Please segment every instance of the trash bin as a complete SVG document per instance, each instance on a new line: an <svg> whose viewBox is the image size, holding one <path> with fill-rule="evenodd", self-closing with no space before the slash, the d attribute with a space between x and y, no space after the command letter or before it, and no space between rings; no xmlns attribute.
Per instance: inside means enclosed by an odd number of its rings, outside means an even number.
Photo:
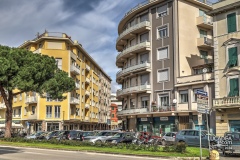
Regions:
<svg viewBox="0 0 240 160"><path fill-rule="evenodd" d="M217 150L214 150L210 151L210 160L219 160L219 152Z"/></svg>

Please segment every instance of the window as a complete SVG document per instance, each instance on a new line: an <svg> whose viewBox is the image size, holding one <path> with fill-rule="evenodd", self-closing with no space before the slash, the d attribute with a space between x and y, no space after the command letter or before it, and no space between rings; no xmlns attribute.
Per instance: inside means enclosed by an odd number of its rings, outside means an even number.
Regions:
<svg viewBox="0 0 240 160"><path fill-rule="evenodd" d="M179 92L180 94L180 103L187 103L188 101L188 90L184 90Z"/></svg>
<svg viewBox="0 0 240 160"><path fill-rule="evenodd" d="M22 93L20 93L19 96L19 101L23 100L22 99Z"/></svg>
<svg viewBox="0 0 240 160"><path fill-rule="evenodd" d="M52 106L46 106L46 118L51 118L52 116Z"/></svg>
<svg viewBox="0 0 240 160"><path fill-rule="evenodd" d="M114 107L111 107L112 110L114 110Z"/></svg>
<svg viewBox="0 0 240 160"><path fill-rule="evenodd" d="M141 64L149 61L149 56L146 52L145 54L141 54L140 57L140 62Z"/></svg>
<svg viewBox="0 0 240 160"><path fill-rule="evenodd" d="M237 47L233 47L235 48L229 48L228 51L228 58L229 60L227 65L229 68L234 67L238 65L238 52L237 54L238 50L237 52Z"/></svg>
<svg viewBox="0 0 240 160"><path fill-rule="evenodd" d="M199 16L204 16L205 15L205 11L204 11L200 9L199 10Z"/></svg>
<svg viewBox="0 0 240 160"><path fill-rule="evenodd" d="M132 46L136 45L136 41L137 40L133 39L131 40L130 41L130 46Z"/></svg>
<svg viewBox="0 0 240 160"><path fill-rule="evenodd" d="M158 82L168 81L169 80L169 76L168 69L164 69L166 70L159 70L158 73Z"/></svg>
<svg viewBox="0 0 240 160"><path fill-rule="evenodd" d="M169 95L165 94L166 95L159 95L159 105L162 106L169 106Z"/></svg>
<svg viewBox="0 0 240 160"><path fill-rule="evenodd" d="M134 26L135 25L135 21L133 19L130 23L130 27Z"/></svg>
<svg viewBox="0 0 240 160"><path fill-rule="evenodd" d="M112 118L114 118L114 114L112 114Z"/></svg>
<svg viewBox="0 0 240 160"><path fill-rule="evenodd" d="M77 56L79 59L81 54L81 53L78 49Z"/></svg>
<svg viewBox="0 0 240 160"><path fill-rule="evenodd" d="M207 31L201 29L199 30L200 32L200 38L206 37L207 35Z"/></svg>
<svg viewBox="0 0 240 160"><path fill-rule="evenodd" d="M166 25L165 27L159 28L158 29L158 39L161 38L167 37L168 35L168 29Z"/></svg>
<svg viewBox="0 0 240 160"><path fill-rule="evenodd" d="M167 59L168 57L168 47L164 48L158 49L157 54L158 57L156 58L159 60Z"/></svg>
<svg viewBox="0 0 240 160"><path fill-rule="evenodd" d="M55 106L55 118L60 118L60 106Z"/></svg>
<svg viewBox="0 0 240 160"><path fill-rule="evenodd" d="M157 8L158 17L161 17L167 15L167 8L168 8L167 4L162 6L161 6Z"/></svg>
<svg viewBox="0 0 240 160"><path fill-rule="evenodd" d="M228 33L235 32L237 30L236 25L236 13L230 13L232 14L228 14L227 17L227 23Z"/></svg>
<svg viewBox="0 0 240 160"><path fill-rule="evenodd" d="M197 95L196 94L197 90L203 90L203 88L194 88L193 91L193 102L197 102Z"/></svg>
<svg viewBox="0 0 240 160"><path fill-rule="evenodd" d="M130 107L131 109L136 108L134 106L136 105L134 103L135 99L130 99Z"/></svg>
<svg viewBox="0 0 240 160"><path fill-rule="evenodd" d="M21 115L21 107L20 109L19 107L18 112L19 118Z"/></svg>
<svg viewBox="0 0 240 160"><path fill-rule="evenodd" d="M36 111L36 106L32 106L32 114L34 115Z"/></svg>
<svg viewBox="0 0 240 160"><path fill-rule="evenodd" d="M141 85L144 85L148 84L149 80L149 75L147 74L143 75L141 75ZM128 84L127 85L128 87Z"/></svg>
<svg viewBox="0 0 240 160"><path fill-rule="evenodd" d="M239 96L239 79L237 78L233 78L229 80L229 84L230 88L228 96L230 97Z"/></svg>
<svg viewBox="0 0 240 160"><path fill-rule="evenodd" d="M143 97L141 97L141 102L142 108L147 108L149 104L149 97L145 96Z"/></svg>
<svg viewBox="0 0 240 160"><path fill-rule="evenodd" d="M16 117L16 109L13 109L13 117Z"/></svg>
<svg viewBox="0 0 240 160"><path fill-rule="evenodd" d="M148 32L141 35L140 36L140 43L144 42L149 41L149 33Z"/></svg>
<svg viewBox="0 0 240 160"><path fill-rule="evenodd" d="M55 61L56 59L56 63L59 69L62 70L62 58L56 58Z"/></svg>
<svg viewBox="0 0 240 160"><path fill-rule="evenodd" d="M204 63L207 64L208 62L208 52L206 51L200 50L200 55L201 59L204 59Z"/></svg>
<svg viewBox="0 0 240 160"><path fill-rule="evenodd" d="M148 18L148 13L141 15L140 18L140 22L146 21L150 20Z"/></svg>
<svg viewBox="0 0 240 160"><path fill-rule="evenodd" d="M47 93L46 100L48 101L52 101L52 99L50 95L50 94Z"/></svg>
<svg viewBox="0 0 240 160"><path fill-rule="evenodd" d="M24 115L28 114L27 113L27 107L24 107Z"/></svg>

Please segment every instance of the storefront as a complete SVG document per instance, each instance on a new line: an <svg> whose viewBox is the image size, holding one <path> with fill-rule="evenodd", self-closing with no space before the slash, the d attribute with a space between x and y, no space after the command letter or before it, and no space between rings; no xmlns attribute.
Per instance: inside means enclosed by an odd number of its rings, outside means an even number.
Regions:
<svg viewBox="0 0 240 160"><path fill-rule="evenodd" d="M137 128L139 132L151 132L151 122L150 124L151 121L149 117L144 117L146 118L137 118Z"/></svg>
<svg viewBox="0 0 240 160"><path fill-rule="evenodd" d="M240 132L240 120L229 120L229 130L232 132Z"/></svg>
<svg viewBox="0 0 240 160"><path fill-rule="evenodd" d="M207 130L206 115L207 114L202 114L202 124L200 127L198 124L198 115L193 115L192 118L194 124L193 129L199 130L201 126L201 130Z"/></svg>
<svg viewBox="0 0 240 160"><path fill-rule="evenodd" d="M175 117L173 116L168 116L164 117L153 117L153 131L154 135L163 136L165 132L166 133L169 132L173 132L177 131L177 128L175 124Z"/></svg>

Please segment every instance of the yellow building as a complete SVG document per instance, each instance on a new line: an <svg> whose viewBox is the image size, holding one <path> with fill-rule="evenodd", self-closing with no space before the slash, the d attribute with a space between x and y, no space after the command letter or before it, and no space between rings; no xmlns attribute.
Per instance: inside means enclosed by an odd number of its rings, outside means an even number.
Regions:
<svg viewBox="0 0 240 160"><path fill-rule="evenodd" d="M68 35L64 33L58 33L46 32L29 41L27 41L18 48L25 48L36 53L54 57L59 68L67 72L69 76L73 78L76 86L75 90L66 94L67 98L62 101L56 99L52 99L46 92L46 98L42 98L37 94L33 92L20 94L13 98L13 127L23 127L30 130L30 132L34 132L42 130L48 131L57 130L85 130L108 129L107 121L109 114L110 103L111 79L77 41L72 41ZM0 125L4 126L5 112L5 106L2 99L0 99ZM102 104L100 98L106 100L106 103ZM104 80L104 86L102 84Z"/></svg>

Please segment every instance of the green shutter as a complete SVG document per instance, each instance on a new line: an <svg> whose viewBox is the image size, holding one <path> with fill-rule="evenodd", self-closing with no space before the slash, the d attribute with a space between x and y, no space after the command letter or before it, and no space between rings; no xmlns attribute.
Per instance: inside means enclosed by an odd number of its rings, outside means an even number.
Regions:
<svg viewBox="0 0 240 160"><path fill-rule="evenodd" d="M227 65L229 66L227 67L231 67L230 68L238 65L238 58L237 47L233 47L235 48L229 48L228 51L228 56L229 60Z"/></svg>
<svg viewBox="0 0 240 160"><path fill-rule="evenodd" d="M228 96L230 97L239 96L239 79L237 78L233 78L232 80L231 78L229 82L230 86L230 90Z"/></svg>
<svg viewBox="0 0 240 160"><path fill-rule="evenodd" d="M232 13L232 14L227 15L227 21L228 33L235 32L236 30L236 13Z"/></svg>

